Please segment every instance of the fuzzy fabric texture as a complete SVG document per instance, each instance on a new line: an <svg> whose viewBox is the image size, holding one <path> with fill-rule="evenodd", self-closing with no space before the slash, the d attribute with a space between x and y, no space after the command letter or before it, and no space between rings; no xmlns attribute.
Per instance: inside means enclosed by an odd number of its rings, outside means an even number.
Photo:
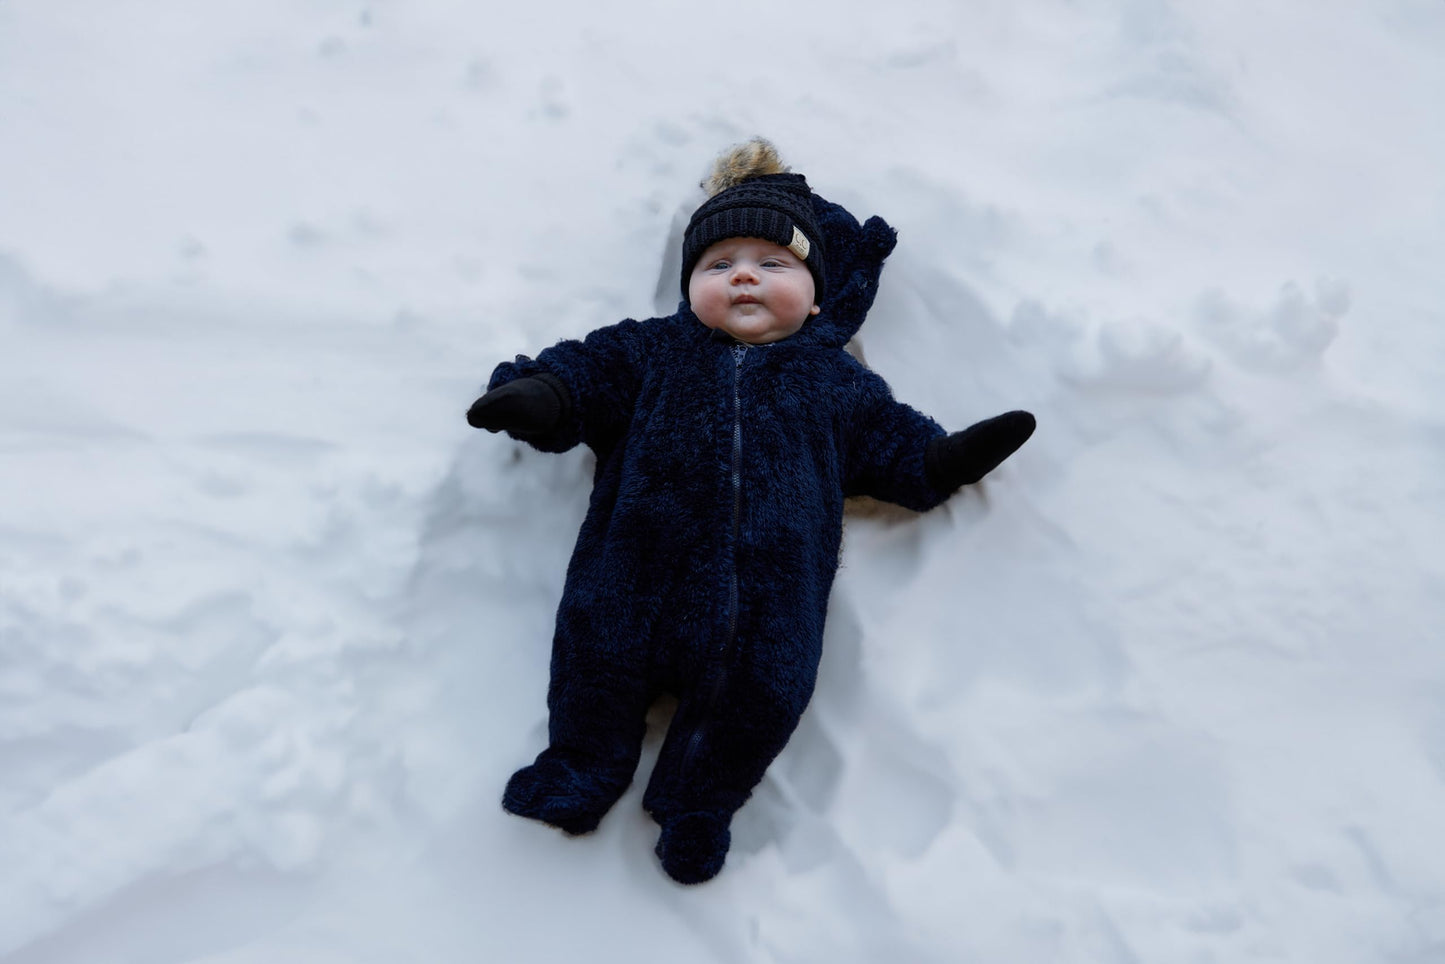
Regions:
<svg viewBox="0 0 1445 964"><path fill-rule="evenodd" d="M754 138L725 152L717 158L707 178L699 185L710 198L752 179L775 174L788 173L789 168L782 160L775 146L765 138Z"/></svg>
<svg viewBox="0 0 1445 964"><path fill-rule="evenodd" d="M714 877L722 868L731 842L730 815L710 813L687 813L667 820L662 826L655 852L663 868L674 880L684 884L702 883Z"/></svg>
<svg viewBox="0 0 1445 964"><path fill-rule="evenodd" d="M596 453L594 490L569 566L556 622L548 697L550 746L508 785L505 808L575 833L591 829L626 788L636 770L649 704L666 691L680 701L644 796L644 806L666 830L658 851L673 878L691 883L716 873L727 850L727 825L789 738L814 689L829 593L838 563L845 496L866 495L921 511L936 507L951 493L930 485L924 466L925 446L945 433L936 422L894 398L886 382L843 350L872 305L884 259L895 246L895 232L879 217L861 225L841 207L814 196L812 204L837 274L822 311L791 337L768 345L743 345L706 328L684 304L670 317L618 323L495 368L489 389L531 375L548 374L564 385L572 404L566 423L549 435L522 439L542 451L560 452L585 443Z"/></svg>

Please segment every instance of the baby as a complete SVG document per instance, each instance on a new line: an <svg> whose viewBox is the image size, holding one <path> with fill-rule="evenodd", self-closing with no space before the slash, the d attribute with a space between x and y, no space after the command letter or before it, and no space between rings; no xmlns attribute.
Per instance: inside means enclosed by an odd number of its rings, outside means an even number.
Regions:
<svg viewBox="0 0 1445 964"><path fill-rule="evenodd" d="M642 801L661 829L656 852L666 873L681 883L699 883L719 873L730 846L730 822L793 732L814 688L830 589L838 563L845 496L866 495L921 511L933 508L964 484L975 483L1024 443L1035 427L1028 412L1008 412L950 436L934 420L895 400L885 382L843 350L871 307L882 264L895 245L895 231L877 216L860 225L848 212L812 193L803 175L788 173L770 144L757 139L722 156L683 237L682 304L671 317L624 321L497 367L467 421L557 453L584 442L597 455L593 491L566 577L552 646L548 747L510 779L503 808L576 834L589 833L628 786L638 763L648 707L665 692L679 703Z"/></svg>

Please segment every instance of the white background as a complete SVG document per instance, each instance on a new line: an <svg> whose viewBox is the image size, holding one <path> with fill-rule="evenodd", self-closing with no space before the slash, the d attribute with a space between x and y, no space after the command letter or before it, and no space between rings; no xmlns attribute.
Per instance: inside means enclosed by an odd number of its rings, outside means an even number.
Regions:
<svg viewBox="0 0 1445 964"><path fill-rule="evenodd" d="M1445 7L1429 0L800 3L467 3L442 0L11 0L0 7L0 954L3 964L324 964L414 961L988 961L1413 964L1445 959L1445 326L1440 265L1445 264ZM728 866L712 884L683 889L660 873L636 785L592 837L573 840L500 811L505 778L543 746L550 623L589 486L589 455L545 456L466 427L461 416L496 362L619 319L674 309L678 228L715 153L756 133L768 136L824 196L897 225L901 238L860 343L899 396L954 428L1013 407L1035 411L1040 431L1005 467L935 512L850 519L819 691L800 730L738 821Z"/></svg>

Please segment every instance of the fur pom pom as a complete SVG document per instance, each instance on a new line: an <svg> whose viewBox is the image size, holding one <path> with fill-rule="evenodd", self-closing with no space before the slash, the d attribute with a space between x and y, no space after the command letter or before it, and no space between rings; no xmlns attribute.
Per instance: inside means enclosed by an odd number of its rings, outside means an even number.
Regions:
<svg viewBox="0 0 1445 964"><path fill-rule="evenodd" d="M718 157L711 173L700 185L710 198L725 190L748 180L765 175L786 173L788 168L782 161L774 145L765 139L758 137L743 144L735 146Z"/></svg>

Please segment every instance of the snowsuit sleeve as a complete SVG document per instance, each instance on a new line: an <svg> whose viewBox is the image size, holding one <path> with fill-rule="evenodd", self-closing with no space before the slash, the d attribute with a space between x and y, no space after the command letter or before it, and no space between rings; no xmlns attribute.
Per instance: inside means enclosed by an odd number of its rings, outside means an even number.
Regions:
<svg viewBox="0 0 1445 964"><path fill-rule="evenodd" d="M515 361L498 364L486 388L492 389L519 378L546 373L558 379L566 389L571 409L563 425L550 435L523 439L541 451L563 452L583 442L600 454L612 448L626 433L646 368L643 323L631 319L592 332L580 340L568 339L542 351L536 359L518 355Z"/></svg>
<svg viewBox="0 0 1445 964"><path fill-rule="evenodd" d="M935 488L927 479L924 462L925 449L929 440L947 434L936 421L894 398L883 378L861 367L857 369L844 465L844 492L846 496L864 495L919 511L928 511L945 501L952 492Z"/></svg>

